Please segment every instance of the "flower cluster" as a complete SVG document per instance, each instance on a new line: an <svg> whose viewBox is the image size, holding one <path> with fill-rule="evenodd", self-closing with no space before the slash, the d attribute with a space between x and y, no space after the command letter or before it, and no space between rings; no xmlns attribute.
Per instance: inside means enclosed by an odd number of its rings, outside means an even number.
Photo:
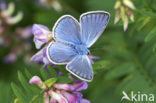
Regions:
<svg viewBox="0 0 156 103"><path fill-rule="evenodd" d="M130 19L133 23L134 21L134 16L131 10L131 9L134 10L135 8L135 7L131 0L117 0L114 7L116 11L115 14L115 18L114 22L116 25L117 21L118 23L120 19L121 19L123 23L123 27L124 31L126 31L128 27L128 19Z"/></svg>
<svg viewBox="0 0 156 103"><path fill-rule="evenodd" d="M48 43L52 41L53 40L52 37L52 32L49 31L51 30L47 29L49 28L45 26L40 24L34 24L32 28L32 32L34 35L34 42L37 49L40 49L42 45L45 45L42 49L33 56L32 55L31 62L35 62L42 63L44 64L44 68L47 68L45 67L49 64L51 64L47 57L46 51L47 49Z"/></svg>
<svg viewBox="0 0 156 103"><path fill-rule="evenodd" d="M53 7L55 11L56 10L58 12L62 10L62 7L59 1L57 0L39 0L40 4L46 7Z"/></svg>
<svg viewBox="0 0 156 103"><path fill-rule="evenodd" d="M15 10L15 6L13 2L9 3L7 7L7 5L6 2L2 1L1 3L0 1L0 10L1 8L0 17L0 25L2 26L6 24L8 25L12 25L18 23L21 19L22 21L23 15L24 14L20 11L14 16L12 16Z"/></svg>
<svg viewBox="0 0 156 103"><path fill-rule="evenodd" d="M20 11L14 16L12 16L15 10L15 6L13 2L12 2L7 5L6 2L2 1L1 3L0 1L0 46L4 48L11 47L10 52L5 56L4 61L4 62L9 63L15 62L18 59L16 58L24 53L22 52L29 52L24 57L25 61L29 62L28 58L30 57L31 49L31 44L29 40L32 34L31 31L31 26L26 27L22 28L17 28L13 31L12 32L11 27L15 24L16 24L22 19L23 15L24 14Z"/></svg>
<svg viewBox="0 0 156 103"><path fill-rule="evenodd" d="M78 91L81 91L87 89L88 86L86 82L81 82L83 81L76 80L71 77L68 77L73 80L74 84L67 84L55 83L51 85L50 86L46 85L46 83L41 80L40 77L36 76L35 76L31 78L29 82L31 84L35 84L37 85L44 91L43 96L43 103L91 103L88 100L84 99L83 100L83 95Z"/></svg>
<svg viewBox="0 0 156 103"><path fill-rule="evenodd" d="M32 34L31 32L31 28L29 25L28 27L22 28L18 28L14 31L16 32L8 32L8 33L6 32L0 37L2 41L1 42L1 46L5 47L5 48L7 47L11 47L11 49L9 53L7 53L9 54L5 56L4 61L6 63L12 63L16 61L18 57L19 56L23 55L23 52L27 52L26 56L25 54L24 56L24 60L25 62L29 62L29 59L32 53L31 47L32 48L30 40L29 40ZM14 44L11 43L14 42Z"/></svg>

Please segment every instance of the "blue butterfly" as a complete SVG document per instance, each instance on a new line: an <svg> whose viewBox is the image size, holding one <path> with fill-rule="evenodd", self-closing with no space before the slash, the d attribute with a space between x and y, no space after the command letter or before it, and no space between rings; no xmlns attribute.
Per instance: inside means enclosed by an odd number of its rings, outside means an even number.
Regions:
<svg viewBox="0 0 156 103"><path fill-rule="evenodd" d="M108 13L104 11L91 11L93 12L88 12L81 15L80 18L80 23L73 17L69 15L65 15L60 18L55 24L53 30L53 37L55 40L55 42L51 42L47 48L47 52L48 58L52 63L57 64L67 64L66 66L66 70L80 79L88 82L92 80L93 78L93 72L91 63L87 55L91 52L88 50L95 42L103 32L109 20L109 13Z"/></svg>

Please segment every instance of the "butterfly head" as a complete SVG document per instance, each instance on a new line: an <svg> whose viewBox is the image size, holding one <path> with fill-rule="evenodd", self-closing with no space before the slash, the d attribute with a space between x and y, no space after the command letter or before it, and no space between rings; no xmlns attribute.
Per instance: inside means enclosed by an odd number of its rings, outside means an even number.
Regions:
<svg viewBox="0 0 156 103"><path fill-rule="evenodd" d="M80 45L76 45L75 48L78 54L81 55L86 55L90 52L89 51L85 45L81 44Z"/></svg>

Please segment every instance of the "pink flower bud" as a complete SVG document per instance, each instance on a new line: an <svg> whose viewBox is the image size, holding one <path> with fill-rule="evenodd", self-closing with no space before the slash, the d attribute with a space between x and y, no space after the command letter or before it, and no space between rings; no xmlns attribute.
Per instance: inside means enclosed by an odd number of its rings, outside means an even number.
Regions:
<svg viewBox="0 0 156 103"><path fill-rule="evenodd" d="M40 77L36 76L33 76L29 81L30 84L34 84L38 85L41 89L46 89L46 85L41 81Z"/></svg>
<svg viewBox="0 0 156 103"><path fill-rule="evenodd" d="M33 76L29 81L30 84L42 84L42 83L41 79L37 76Z"/></svg>

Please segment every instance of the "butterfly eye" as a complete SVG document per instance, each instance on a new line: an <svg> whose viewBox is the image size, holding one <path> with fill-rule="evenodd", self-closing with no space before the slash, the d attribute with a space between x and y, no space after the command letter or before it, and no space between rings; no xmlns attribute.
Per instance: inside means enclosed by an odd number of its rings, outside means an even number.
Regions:
<svg viewBox="0 0 156 103"><path fill-rule="evenodd" d="M88 51L87 55L91 55L90 51Z"/></svg>

